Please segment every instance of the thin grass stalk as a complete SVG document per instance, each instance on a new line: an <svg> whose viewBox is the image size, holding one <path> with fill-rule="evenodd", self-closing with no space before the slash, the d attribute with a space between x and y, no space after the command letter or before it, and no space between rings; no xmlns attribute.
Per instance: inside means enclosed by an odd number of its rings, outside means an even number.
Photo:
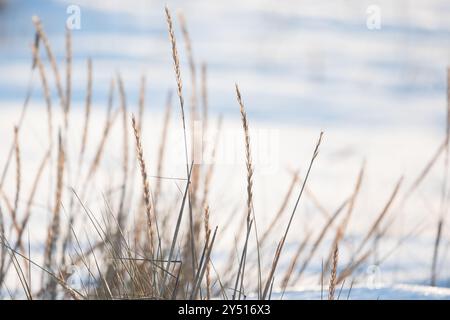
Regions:
<svg viewBox="0 0 450 320"><path fill-rule="evenodd" d="M39 17L33 15L32 21L38 34L39 34L39 38L42 42L46 51L48 59L51 65L54 74L56 85L57 90L62 110L64 110L66 105L63 90L62 83L56 59L53 53L47 36L43 29L41 21Z"/></svg>
<svg viewBox="0 0 450 320"><path fill-rule="evenodd" d="M165 155L165 151L166 147L170 121L172 105L172 93L170 90L167 95L163 126L161 137L161 141L159 145L158 153L157 168L157 176L160 177L163 175L163 171ZM154 196L155 206L157 206L161 191L161 179L157 179L155 186L155 191Z"/></svg>
<svg viewBox="0 0 450 320"><path fill-rule="evenodd" d="M53 125L52 104L51 95L46 76L45 69L36 48L33 46L32 48L34 57L36 58L36 64L38 68L41 80L44 98L46 102L47 110L48 135L49 142L50 146L50 149L52 149L53 143Z"/></svg>
<svg viewBox="0 0 450 320"><path fill-rule="evenodd" d="M441 241L442 233L443 221L441 218L438 223L436 237L434 245L433 253L431 278L430 283L431 287L436 285L437 273L437 271L438 249Z"/></svg>
<svg viewBox="0 0 450 320"><path fill-rule="evenodd" d="M16 262L18 264L17 260L16 255L22 258L34 266L38 268L53 279L56 283L63 287L71 296L74 300L83 300L86 298L80 292L73 288L67 285L67 283L60 278L53 272L50 270L46 268L41 266L19 252L10 247L9 244L5 244L7 249L10 250L12 255L13 255ZM27 290L29 294L29 298L27 299L31 300L32 298L31 292L28 286ZM24 275L22 279L26 279Z"/></svg>
<svg viewBox="0 0 450 320"><path fill-rule="evenodd" d="M363 162L356 181L353 193L349 201L349 204L346 215L343 219L339 226L333 241L334 244L338 244L344 236L347 227L348 227L351 216L354 209L355 204L361 188L362 183L365 170L365 162ZM325 270L328 270L331 262L333 253L334 247L332 247L325 264Z"/></svg>
<svg viewBox="0 0 450 320"><path fill-rule="evenodd" d="M137 120L138 126L138 131L142 133L143 122L144 120L145 99L146 83L146 79L145 75L142 75L140 89L138 107L138 116ZM141 210L145 205L142 199L139 205L138 210L138 219L135 230L134 239L135 245L139 244L142 232L142 226L146 224L145 222L146 218L145 209ZM133 190L134 186L135 173L137 166L132 166L132 172L131 176L132 178L131 187ZM130 196L131 198L134 192L130 192ZM138 159L137 152L136 154L136 160ZM155 206L156 208L156 203L154 200Z"/></svg>
<svg viewBox="0 0 450 320"><path fill-rule="evenodd" d="M129 157L128 126L128 121L127 106L125 90L123 82L121 77L119 73L118 77L118 81L119 93L121 104L122 117L123 133L123 150L122 154L123 156L122 160L123 180L122 189L119 206L118 217L119 226L122 230L125 222L124 211L125 199L127 191L128 178L129 166Z"/></svg>
<svg viewBox="0 0 450 320"><path fill-rule="evenodd" d="M165 8L166 18L168 29L169 37L171 44L173 62L176 79L177 87L177 92L179 99L182 121L185 152L186 168L186 175L189 176L189 161L187 140L186 125L184 105L184 100L182 92L183 85L182 84L180 65L175 35L174 32L172 18L169 10L167 6ZM195 249L196 251L195 241L193 221L192 200L191 189L189 189L188 197L189 213L190 240L191 252L191 258L192 272L194 277L194 275L197 263Z"/></svg>
<svg viewBox="0 0 450 320"><path fill-rule="evenodd" d="M191 182L192 164L189 173L188 178L182 200L181 207L179 211L176 225L172 239L171 245L166 265L165 270L170 270L170 266L175 252L175 248L179 234L185 205L186 201L189 191L189 186ZM166 280L168 274L164 273L161 289L160 290L163 297L166 289ZM176 294L174 289L173 295ZM178 284L178 278L177 280L177 286Z"/></svg>
<svg viewBox="0 0 450 320"><path fill-rule="evenodd" d="M260 241L261 245L263 244L275 226L278 220L280 219L284 212L290 199L293 192L295 186L299 179L299 172L297 171L293 173L291 182L287 192L280 207L277 212L277 213L269 224L268 228L265 231L261 237Z"/></svg>
<svg viewBox="0 0 450 320"><path fill-rule="evenodd" d="M276 259L274 259L274 263L272 267L263 292L262 299L266 298L270 288L270 284L274 275L278 262L278 258L281 253L287 237L289 231L294 217L298 206L310 174L313 164L319 153L319 148L321 144L323 136L323 131L320 134L312 155L305 178L302 185L291 215L283 236L280 243L279 253L276 254Z"/></svg>
<svg viewBox="0 0 450 320"><path fill-rule="evenodd" d="M98 167L100 163L101 158L103 154L104 148L112 126L114 122L115 118L118 113L112 115L112 111L114 99L115 84L114 80L111 80L109 91L108 99L108 103L105 123L101 139L96 152L93 160L86 176L83 190L86 190L87 183L94 174Z"/></svg>
<svg viewBox="0 0 450 320"><path fill-rule="evenodd" d="M1 243L0 248L0 287L4 286L3 285L3 282L5 278L6 270L5 272L6 256L7 252L6 249L3 245L4 239L6 239L5 228L5 222L2 208L0 205L0 239Z"/></svg>
<svg viewBox="0 0 450 320"><path fill-rule="evenodd" d="M11 260L18 277L18 279L24 291L27 300L33 300L31 291L30 286L25 275L21 266L16 256L16 252L12 250L9 250L8 252L10 256L10 260ZM9 244L4 236L3 235L1 245L7 249L11 249L10 248Z"/></svg>
<svg viewBox="0 0 450 320"><path fill-rule="evenodd" d="M244 134L245 153L247 174L247 209L246 216L247 234L246 238L248 239L249 234L251 231L251 226L254 219L254 214L252 217L253 193L253 168L251 156L250 143L250 139L248 122L246 113L241 94L239 88L237 84L235 84L236 94L237 100L240 108L241 118ZM247 254L247 246L245 244L240 265L240 269L237 276L236 283L239 283L239 277L241 277L241 288L245 272L245 261ZM234 299L237 288L236 286L233 295L233 301ZM239 290L239 298L240 296L242 290Z"/></svg>
<svg viewBox="0 0 450 320"><path fill-rule="evenodd" d="M251 220L249 226L247 226L247 230L244 244L242 252L240 261L239 262L238 271L236 277L232 298L232 300L236 300L236 293L241 292L238 289L239 282L242 275L241 274L243 271L243 267L247 250L250 233L253 220Z"/></svg>
<svg viewBox="0 0 450 320"><path fill-rule="evenodd" d="M70 111L71 103L72 87L71 83L72 73L72 37L70 28L66 28L66 86L65 101L64 116L64 120L65 130L67 131L69 123L69 119L68 119Z"/></svg>
<svg viewBox="0 0 450 320"><path fill-rule="evenodd" d="M332 216L328 220L318 235L311 248L311 249L305 259L298 272L294 282L298 282L301 277L317 251L317 250L324 239L328 231L332 226L334 222L347 205L348 205L349 201L347 198L338 208Z"/></svg>
<svg viewBox="0 0 450 320"><path fill-rule="evenodd" d="M253 196L253 169L250 145L250 139L248 123L246 112L244 106L240 92L237 83L235 86L236 90L236 94L240 109L242 124L244 131L245 153L246 160L247 178L247 226L249 226L252 218L252 213L251 208L252 210Z"/></svg>
<svg viewBox="0 0 450 320"><path fill-rule="evenodd" d="M206 206L204 210L204 227L205 239L205 243L209 243L210 239L211 231L209 221L209 215L210 213L209 206ZM207 300L210 300L211 296L211 276L210 274L211 270L210 261L206 261L206 296Z"/></svg>
<svg viewBox="0 0 450 320"><path fill-rule="evenodd" d="M87 141L89 128L89 124L91 111L92 97L92 61L90 57L87 61L87 83L85 103L85 113L83 130L80 150L79 157L79 168L81 167L83 160L86 148Z"/></svg>
<svg viewBox="0 0 450 320"><path fill-rule="evenodd" d="M418 176L414 179L410 186L405 193L400 203L399 208L403 208L404 205L422 183L428 175L432 168L443 153L444 153L447 142L447 139L443 139L445 140L440 144L435 152L425 166L420 172Z"/></svg>
<svg viewBox="0 0 450 320"><path fill-rule="evenodd" d="M59 134L58 141L58 148L57 175L57 179L55 199L52 222L48 231L46 244L45 251L45 263L44 265L46 269L51 269L53 266L54 257L56 249L56 244L60 235L60 213L63 189L63 178L65 159L65 153L63 148L61 134ZM56 284L52 278L48 284L48 293L53 300L56 296L55 288Z"/></svg>
<svg viewBox="0 0 450 320"><path fill-rule="evenodd" d="M308 232L305 236L300 244L297 249L291 260L283 278L282 281L281 291L284 293L288 285L290 279L300 256L303 252L311 236L312 232Z"/></svg>
<svg viewBox="0 0 450 320"><path fill-rule="evenodd" d="M445 150L444 167L443 180L441 192L440 209L440 215L437 228L436 237L434 245L432 261L431 278L431 286L435 286L437 275L437 269L436 271L438 256L439 258L439 247L441 240L442 229L445 219L447 212L447 198L448 192L447 188L448 182L449 152L450 132L450 67L447 70L447 108L446 127Z"/></svg>
<svg viewBox="0 0 450 320"><path fill-rule="evenodd" d="M23 123L29 104L33 91L33 77L35 72L36 64L36 55L38 50L35 48L38 48L40 39L39 35L36 31L35 36L35 41L33 45L34 50L32 50L33 61L27 87L26 95L22 107L18 122L16 126L20 129ZM0 190L2 189L9 167L14 151L14 140L11 144L5 164L2 173L0 181Z"/></svg>
<svg viewBox="0 0 450 320"><path fill-rule="evenodd" d="M191 110L190 114L191 124L191 158L196 160L196 154L195 156L197 140L202 137L196 136L195 124L198 119L197 102L197 75L196 66L192 49L192 42L187 27L186 20L182 12L179 12L178 16L180 23L181 30L185 44L191 79L190 83L191 89ZM197 191L199 182L200 170L200 166L194 160L194 166L192 174L192 179L191 190L193 206L196 207L197 201ZM198 234L199 228L202 220L198 218L194 226L194 233Z"/></svg>
<svg viewBox="0 0 450 320"><path fill-rule="evenodd" d="M12 222L15 229L17 232L20 229L17 216L19 204L20 195L21 191L21 178L22 180L21 171L21 158L20 154L19 135L19 130L17 126L15 126L14 129L14 138L15 152L16 174L16 189L14 201L14 207L12 213Z"/></svg>
<svg viewBox="0 0 450 320"><path fill-rule="evenodd" d="M368 251L363 254L360 258L356 260L350 265L340 272L335 282L336 284L340 284L343 281L355 271L360 265L366 261L368 257L372 254L372 250L370 248Z"/></svg>
<svg viewBox="0 0 450 320"><path fill-rule="evenodd" d="M203 263L196 277L197 278L195 283L193 292L192 293L191 298L196 297L198 292L200 288L200 285L203 279L206 269L206 263ZM217 233L218 227L216 227L211 240L209 244L207 244L207 249L205 261L210 261L211 254L214 242L215 242L216 235Z"/></svg>
<svg viewBox="0 0 450 320"><path fill-rule="evenodd" d="M398 181L392 193L387 202L367 233L354 253L354 255L357 255L363 248L367 242L370 238L376 231L381 222L388 212L397 195L403 180L402 176Z"/></svg>

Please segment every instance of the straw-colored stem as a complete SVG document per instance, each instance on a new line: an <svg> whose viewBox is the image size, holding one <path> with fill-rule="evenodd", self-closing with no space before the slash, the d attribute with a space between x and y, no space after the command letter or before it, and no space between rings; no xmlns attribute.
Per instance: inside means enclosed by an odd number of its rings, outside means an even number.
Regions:
<svg viewBox="0 0 450 320"><path fill-rule="evenodd" d="M207 205L204 209L204 225L205 239L205 243L208 244L210 240L211 231L210 227L209 218L210 211L208 206ZM207 299L210 300L211 296L211 285L210 266L211 268L209 259L208 261L204 262L206 263L206 289Z"/></svg>
<svg viewBox="0 0 450 320"><path fill-rule="evenodd" d="M71 82L72 74L72 37L70 28L66 28L66 87L65 100L64 117L64 121L65 129L67 130L69 122L69 116L71 104L72 86Z"/></svg>
<svg viewBox="0 0 450 320"><path fill-rule="evenodd" d="M92 60L89 58L87 61L87 85L86 92L85 111L85 115L83 131L81 145L79 160L79 166L81 166L83 159L86 147L88 135L90 115L91 113L92 91Z"/></svg>
<svg viewBox="0 0 450 320"><path fill-rule="evenodd" d="M15 146L16 178L16 189L14 203L14 207L12 213L12 221L13 225L17 232L19 230L19 226L17 218L18 209L21 187L21 161L19 141L19 131L18 126L14 127L14 142Z"/></svg>

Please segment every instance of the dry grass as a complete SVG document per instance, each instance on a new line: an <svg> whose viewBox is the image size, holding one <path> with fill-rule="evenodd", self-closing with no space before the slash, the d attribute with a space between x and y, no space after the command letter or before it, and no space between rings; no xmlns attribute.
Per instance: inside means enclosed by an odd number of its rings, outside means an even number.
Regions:
<svg viewBox="0 0 450 320"><path fill-rule="evenodd" d="M56 83L57 92L59 97L61 106L63 110L66 108L65 97L63 92L63 88L58 66L56 59L51 48L49 40L43 28L41 21L37 16L33 16L32 20L34 24L38 37L44 45L51 67L53 71ZM37 50L37 45L40 41L36 41L36 48ZM35 58L38 58L38 55L34 55Z"/></svg>
<svg viewBox="0 0 450 320"><path fill-rule="evenodd" d="M165 11L183 134L186 177L173 179L178 187L177 194L166 194L162 184L167 163L166 152L170 146L171 92L168 93L157 157L156 176L150 175L150 168L144 158L144 141L153 137L141 135L145 128L144 118L146 78L142 76L138 99L137 118L131 115L131 130L129 125L131 108L127 103L125 84L120 75L111 80L107 102L105 121L99 137L92 137L92 97L94 89L92 61L88 58L84 120L77 142L66 140L71 130L70 115L72 88L72 37L69 29L66 34L65 83L61 81L58 64L39 18L33 17L37 37L32 52L34 67L39 74L43 97L47 107L48 148L39 163L26 202L21 206L24 191L22 165L23 150L28 143L19 132L30 98L27 94L21 116L15 127L14 138L2 174L0 186L0 297L13 290L13 297L32 299L242 299L249 295L261 299L271 299L273 289L284 292L289 286L301 283L309 265L323 261L323 272L316 275L323 285L323 276L329 274L328 299L334 300L337 285L350 277L357 280L359 270L373 254L371 245L382 239L389 229L390 223L423 181L443 153L448 159L449 123L447 129L447 138L406 191L400 197L401 178L387 201L356 245L350 249L350 259L338 253L346 250L345 241L363 182L364 164L359 173L353 190L335 211L322 205L317 197L307 186L313 165L318 157L323 135L319 136L302 180L296 170L279 207L259 238L253 203L256 198L254 185L255 167L252 158L249 119L239 87L234 86L242 124L246 174L241 180L245 193L245 203L232 208L221 208L210 193L224 187L213 184L214 165L219 147L222 120L220 116L217 123L209 122L209 108L206 63L198 74L191 39L184 16L178 16L184 41L191 87L190 112L185 107L180 57L177 46L174 23L168 7ZM101 215L92 212L100 203L90 208L93 190L97 190L96 176L101 169L106 147L117 117L122 121L116 129L122 134L122 149L118 152L121 182L119 187L112 185L97 196L103 203ZM31 258L24 239L30 228L30 220L39 209L46 211L50 218L41 262ZM195 163L194 146L200 138L193 136L188 146L188 130L194 131L194 121L201 118L204 135L210 134L212 126L217 128L211 151L212 163L207 165ZM300 203L309 199L318 215L325 217L323 225L305 225L305 232L291 233ZM432 285L438 276L436 269L444 226L443 217L438 224L432 269ZM52 71L58 96L62 107L60 113L52 109L51 89L46 70L48 63ZM14 196L3 190L10 164L16 168ZM70 181L71 171L69 153L75 146L77 151L76 181ZM215 227L216 208L231 212L227 222ZM39 188L46 168L50 174L50 189ZM220 243L237 225L234 245ZM128 136L134 134L136 150L135 157L130 156ZM49 208L36 202L37 194L46 196L52 202ZM142 189L132 188L135 171L140 172ZM217 266L216 254L230 259ZM64 127L61 133L56 120L61 113ZM10 291L6 279L14 279L17 286ZM277 234L277 226L286 223L281 234ZM287 243L292 244L292 255L288 256ZM31 278L32 273L41 273L41 279ZM448 193L445 177L442 195ZM119 106L114 108L116 93L119 98ZM48 59L41 60L42 49ZM88 157L88 150L92 149L93 157ZM52 162L52 153L56 155L56 162ZM187 119L191 120L190 129L186 124ZM445 159L445 174L449 168ZM78 272L70 273L73 266ZM68 197L70 205L64 206ZM135 226L129 225L134 218Z"/></svg>
<svg viewBox="0 0 450 320"><path fill-rule="evenodd" d="M153 258L154 254L154 245L155 241L154 228L152 221L154 220L152 212L152 207L150 190L147 172L146 165L144 160L143 151L140 135L136 122L134 115L132 117L132 125L136 141L136 145L137 155L141 171L142 182L143 188L143 196L145 204L147 219L148 229L150 237L149 238L151 250L150 254Z"/></svg>
<svg viewBox="0 0 450 320"><path fill-rule="evenodd" d="M335 293L337 272L337 268L339 253L338 245L336 242L333 252L332 267L330 276L329 289L328 300L334 300L335 298Z"/></svg>
<svg viewBox="0 0 450 320"><path fill-rule="evenodd" d="M85 116L83 130L80 150L80 154L78 164L80 168L85 153L88 136L89 124L90 117L91 113L92 91L92 60L88 58L87 65L87 86L86 93L85 112Z"/></svg>

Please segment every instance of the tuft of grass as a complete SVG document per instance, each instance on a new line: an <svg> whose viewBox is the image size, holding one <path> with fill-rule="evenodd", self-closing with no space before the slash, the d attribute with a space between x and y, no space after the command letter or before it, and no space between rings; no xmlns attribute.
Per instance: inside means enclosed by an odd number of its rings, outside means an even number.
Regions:
<svg viewBox="0 0 450 320"><path fill-rule="evenodd" d="M328 299L335 300L336 286L352 277L351 286L356 281L359 268L375 253L368 245L382 241L397 213L425 179L441 155L448 152L449 119L446 139L403 195L399 205L395 206L403 179L399 180L387 201L346 261L338 252L345 249L345 237L363 182L364 164L359 172L353 191L334 212L324 207L307 185L323 139L323 132L319 135L303 179L295 172L277 211L269 219L270 224L259 238L253 203L255 199L254 184L255 169L252 154L249 121L240 89L234 85L243 131L245 163L245 203L229 208L220 208L221 212L232 212L223 226L211 226L221 202L215 203L210 191L220 187L212 180L222 129L222 117L219 117L211 152L212 163L206 166L195 162L194 145L202 138L194 135L194 121L201 117L203 134L210 134L207 70L206 63L201 64L200 81L197 87L197 66L194 59L192 43L184 15L178 15L190 73L190 111L185 106L180 60L172 17L167 6L165 11L174 70L176 89L180 107L186 169L186 178L164 177L167 160L166 150L172 147L169 143L172 95L170 89L167 98L160 143L157 151L156 176L144 159L143 137L146 82L145 74L141 77L136 118L128 105L124 82L119 73L111 82L107 99L105 122L101 134L95 142L90 133L92 105L92 93L94 89L92 59L87 60L86 91L84 117L78 152L77 181L71 182L71 151L74 147L67 139L72 130L70 115L72 82L73 46L70 30L66 31L65 81L63 86L56 60L39 18L32 18L37 34L32 50L33 65L30 73L37 72L47 109L48 146L37 168L26 203L21 204L26 181L22 168L23 156L27 143L20 131L31 94L28 90L19 120L14 127L14 136L0 182L0 287L5 287L5 280L14 277L17 285L13 291L16 296L31 299L241 299L247 296L270 300L273 290L285 291L288 286L297 284L310 265L316 262L323 244L330 240L331 247L322 261L321 283L323 288L324 276L329 274ZM121 122L117 128L123 136L122 148L117 152L120 157L120 185L111 182L100 195L93 194L98 188L96 177L102 168L106 146L117 117ZM30 220L39 208L50 216L41 264L31 258L29 238L27 251L24 235L30 232ZM294 250L290 257L285 250L304 193L312 203L314 212L326 218L322 226L303 224L305 232L297 232L292 243ZM437 280L438 251L445 225L442 218L438 225L432 269L432 284ZM53 110L51 93L54 89L45 68L49 62L62 110ZM13 197L3 189L10 165L15 166L15 188ZM238 223L234 246L221 243L226 250L218 251L218 244ZM277 236L276 227L281 223L294 195L298 195L281 236ZM166 178L176 183L179 192L172 196L161 184ZM42 176L48 167L50 188L40 188ZM135 160L129 154L129 132L135 139ZM46 193L50 206L43 206L35 199ZM142 187L135 192L134 181L138 169ZM100 213L91 212L94 197L97 201L95 207L103 205ZM224 264L216 260L216 254L231 257ZM54 127L61 115L63 122L57 136ZM33 275L36 270L42 274L40 283ZM270 253L271 261L264 261L263 254ZM278 270L282 262L288 262L285 270ZM41 60L40 49L45 51L47 59ZM88 152L93 144L93 157L89 159ZM119 105L114 108L116 91ZM187 209L189 213L187 224L184 218ZM150 189L150 181L153 177L156 181ZM70 199L70 206L65 207L66 198ZM70 195L66 191L66 185L73 191ZM255 242L249 241L254 231ZM188 132L192 138L188 146ZM191 126L186 125L187 119L191 120ZM58 158L52 162L53 153ZM77 271L70 272L73 265ZM67 209L67 220L63 219ZM244 215L237 214L243 209Z"/></svg>

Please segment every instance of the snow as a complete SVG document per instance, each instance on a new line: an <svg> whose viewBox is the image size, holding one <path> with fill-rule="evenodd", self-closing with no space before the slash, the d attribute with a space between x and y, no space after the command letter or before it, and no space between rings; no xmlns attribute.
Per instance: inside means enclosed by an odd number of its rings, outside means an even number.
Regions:
<svg viewBox="0 0 450 320"><path fill-rule="evenodd" d="M444 288L414 285L395 284L393 285L380 285L375 288L370 288L362 286L356 286L351 288L336 289L336 300L351 300L355 299L360 300L450 300L450 289ZM285 299L291 299L312 300L327 299L328 292L326 287L322 292L320 287L304 288L300 287L293 290L288 290L282 295L282 293L272 293L272 299L278 299L282 296Z"/></svg>

